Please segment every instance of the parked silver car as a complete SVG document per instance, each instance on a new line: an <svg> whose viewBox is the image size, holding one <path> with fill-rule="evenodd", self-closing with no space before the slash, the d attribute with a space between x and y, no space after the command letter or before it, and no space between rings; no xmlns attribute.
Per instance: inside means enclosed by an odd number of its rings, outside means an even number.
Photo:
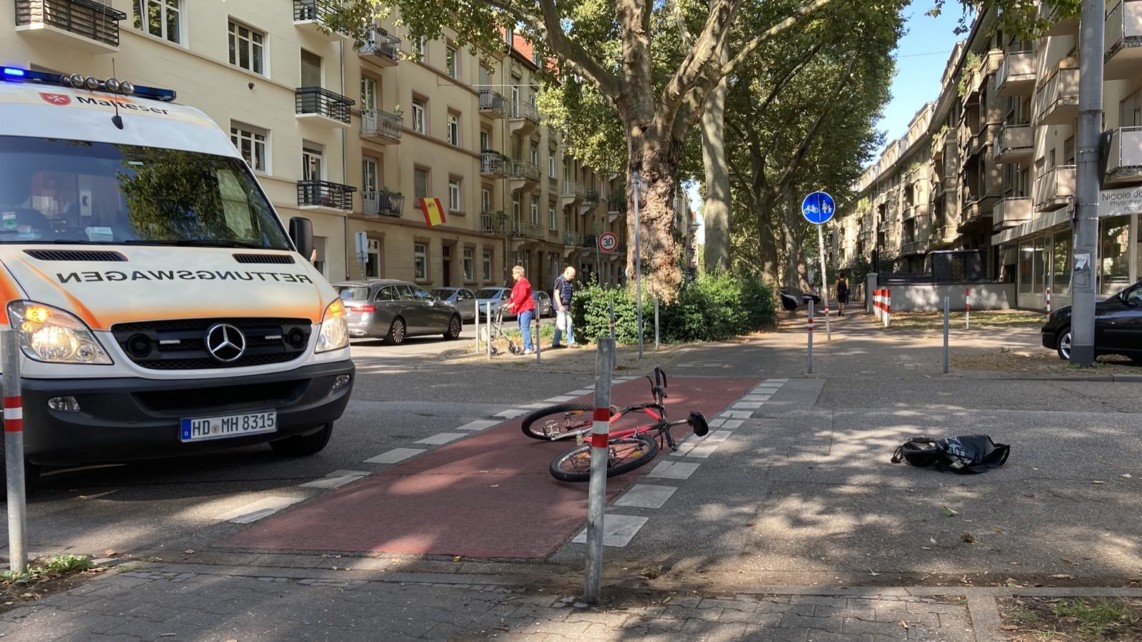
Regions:
<svg viewBox="0 0 1142 642"><path fill-rule="evenodd" d="M491 303L491 314L494 316L498 314L499 308L509 300L512 288L498 287L480 289L475 295L476 299L475 303L479 307L481 318L486 314L487 304ZM541 318L553 316L554 312L550 296L546 291L533 290L533 294L536 304L536 315ZM505 311L502 319L515 319L518 315Z"/></svg>
<svg viewBox="0 0 1142 642"><path fill-rule="evenodd" d="M347 308L349 332L350 336L359 338L378 337L392 344L402 344L407 337L425 335L440 334L446 339L457 339L462 331L462 322L459 309L438 299L423 289L409 282L388 279L337 283L332 285L339 293Z"/></svg>
<svg viewBox="0 0 1142 642"><path fill-rule="evenodd" d="M432 295L456 307L460 312L462 320L466 322L474 321L475 315L476 296L469 288L456 287L442 287L431 290Z"/></svg>

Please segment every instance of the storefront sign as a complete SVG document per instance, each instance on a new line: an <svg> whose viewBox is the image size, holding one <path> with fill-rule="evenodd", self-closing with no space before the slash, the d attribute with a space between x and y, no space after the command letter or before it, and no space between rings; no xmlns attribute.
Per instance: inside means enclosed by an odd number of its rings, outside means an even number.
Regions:
<svg viewBox="0 0 1142 642"><path fill-rule="evenodd" d="M1123 188L1100 191L1098 216L1102 218L1142 213L1142 187L1136 186Z"/></svg>

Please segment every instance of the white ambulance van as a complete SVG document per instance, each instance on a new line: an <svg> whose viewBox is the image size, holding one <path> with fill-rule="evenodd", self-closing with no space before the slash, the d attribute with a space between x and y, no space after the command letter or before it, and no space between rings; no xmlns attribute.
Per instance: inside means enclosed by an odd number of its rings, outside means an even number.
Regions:
<svg viewBox="0 0 1142 642"><path fill-rule="evenodd" d="M200 111L173 103L175 92L123 82L0 67L0 326L8 326L18 335L27 477L30 483L42 467L169 457L262 443L287 456L307 456L323 449L348 402L354 381L345 309L336 292L308 260L314 239L309 219L291 218L288 232L228 135Z"/></svg>

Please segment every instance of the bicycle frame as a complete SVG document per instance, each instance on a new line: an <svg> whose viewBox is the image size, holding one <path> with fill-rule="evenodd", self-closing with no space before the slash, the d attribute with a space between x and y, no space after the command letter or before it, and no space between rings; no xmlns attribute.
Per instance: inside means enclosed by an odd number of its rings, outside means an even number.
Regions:
<svg viewBox="0 0 1142 642"><path fill-rule="evenodd" d="M677 450L678 446L670 431L672 427L684 424L693 425L696 435L703 436L708 433L708 423L700 413L692 412L687 419L669 421L667 415L667 410L665 405L667 381L665 373L660 366L655 366L653 380L648 374L647 379L651 381L652 401L623 408L609 419L609 424L613 424L626 415L632 412L643 412L651 418L652 422L634 427L608 431L608 442L614 442L630 436L652 436L673 450ZM585 442L584 436L591 431L589 427L576 436L577 443L581 444Z"/></svg>

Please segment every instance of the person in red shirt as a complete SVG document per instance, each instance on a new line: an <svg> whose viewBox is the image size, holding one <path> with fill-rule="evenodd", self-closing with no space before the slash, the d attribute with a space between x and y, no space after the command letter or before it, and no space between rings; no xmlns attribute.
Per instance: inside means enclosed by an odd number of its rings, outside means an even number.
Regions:
<svg viewBox="0 0 1142 642"><path fill-rule="evenodd" d="M516 314L520 328L524 350L523 354L527 355L535 352L534 346L531 335L530 324L535 315L536 307L531 284L526 277L524 268L518 265L512 268L512 275L515 280L508 303L508 311Z"/></svg>

